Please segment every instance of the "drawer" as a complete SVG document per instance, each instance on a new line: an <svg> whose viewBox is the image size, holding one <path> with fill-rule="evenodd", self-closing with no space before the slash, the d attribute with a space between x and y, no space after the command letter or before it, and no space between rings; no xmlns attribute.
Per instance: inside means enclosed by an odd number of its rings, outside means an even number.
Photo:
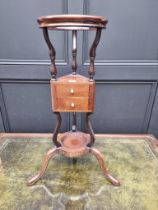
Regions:
<svg viewBox="0 0 158 210"><path fill-rule="evenodd" d="M66 97L88 97L89 93L89 85L87 84L72 84L66 83L68 84L56 84L52 85L54 86L53 88L56 93L56 94L59 98Z"/></svg>
<svg viewBox="0 0 158 210"><path fill-rule="evenodd" d="M55 103L51 103L54 104L53 111L62 112L89 112L92 111L88 109L90 108L89 106L89 98L83 97L85 98L80 97L74 98L76 97L72 97L68 98L57 98L55 99Z"/></svg>

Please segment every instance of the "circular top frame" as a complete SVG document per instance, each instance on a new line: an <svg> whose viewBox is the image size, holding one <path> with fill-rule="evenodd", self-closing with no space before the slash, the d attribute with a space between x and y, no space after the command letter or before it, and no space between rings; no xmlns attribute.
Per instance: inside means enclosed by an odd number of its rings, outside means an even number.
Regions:
<svg viewBox="0 0 158 210"><path fill-rule="evenodd" d="M100 16L84 15L69 14L65 15L55 15L43 16L38 18L38 22L40 26L40 28L47 28L51 30L91 30L99 28L104 29L108 21L105 17Z"/></svg>

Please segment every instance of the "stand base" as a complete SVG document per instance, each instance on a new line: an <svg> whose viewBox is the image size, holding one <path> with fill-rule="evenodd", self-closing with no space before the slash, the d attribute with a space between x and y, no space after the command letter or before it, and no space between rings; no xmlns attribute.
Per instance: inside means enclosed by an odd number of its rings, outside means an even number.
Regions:
<svg viewBox="0 0 158 210"><path fill-rule="evenodd" d="M87 146L90 141L89 139L89 135L88 135L84 133L80 132L76 131L78 132L68 132L63 135L60 140L61 147L58 147L54 149L50 149L46 154L43 160L41 168L39 172L34 176L28 180L27 185L30 186L34 185L39 179L41 179L44 174L46 170L50 159L57 154L61 154L65 156L73 158L73 159L83 155L90 154L94 155L97 159L101 169L102 169L103 173L107 179L109 181L115 186L119 186L120 184L120 182L111 175L107 168L106 164L104 160L104 156L102 155L100 151L93 147L89 147Z"/></svg>

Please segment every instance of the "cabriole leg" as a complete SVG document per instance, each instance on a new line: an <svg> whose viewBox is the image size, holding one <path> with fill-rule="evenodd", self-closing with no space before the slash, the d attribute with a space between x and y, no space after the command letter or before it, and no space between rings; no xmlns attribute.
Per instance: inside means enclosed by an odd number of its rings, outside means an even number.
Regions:
<svg viewBox="0 0 158 210"><path fill-rule="evenodd" d="M34 185L40 178L41 180L41 178L44 174L47 168L49 161L52 157L60 152L60 148L56 148L54 149L50 149L46 154L43 160L41 168L39 172L34 176L28 180L27 185L30 186Z"/></svg>
<svg viewBox="0 0 158 210"><path fill-rule="evenodd" d="M115 186L119 186L120 184L120 182L112 176L108 170L108 169L104 160L104 156L102 155L100 151L95 148L89 148L89 152L94 155L97 159L99 163L101 170L102 168L103 173L108 180Z"/></svg>

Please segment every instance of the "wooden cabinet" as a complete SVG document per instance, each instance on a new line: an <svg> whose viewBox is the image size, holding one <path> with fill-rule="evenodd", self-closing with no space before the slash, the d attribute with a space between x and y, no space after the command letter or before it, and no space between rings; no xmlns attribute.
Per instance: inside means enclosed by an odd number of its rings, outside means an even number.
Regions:
<svg viewBox="0 0 158 210"><path fill-rule="evenodd" d="M93 81L89 81L89 79L85 77L78 74L75 75L71 74L60 78L57 80L51 80L50 83L51 87L52 103L52 108L54 112L93 112L94 108L94 102L95 86L95 82Z"/></svg>

